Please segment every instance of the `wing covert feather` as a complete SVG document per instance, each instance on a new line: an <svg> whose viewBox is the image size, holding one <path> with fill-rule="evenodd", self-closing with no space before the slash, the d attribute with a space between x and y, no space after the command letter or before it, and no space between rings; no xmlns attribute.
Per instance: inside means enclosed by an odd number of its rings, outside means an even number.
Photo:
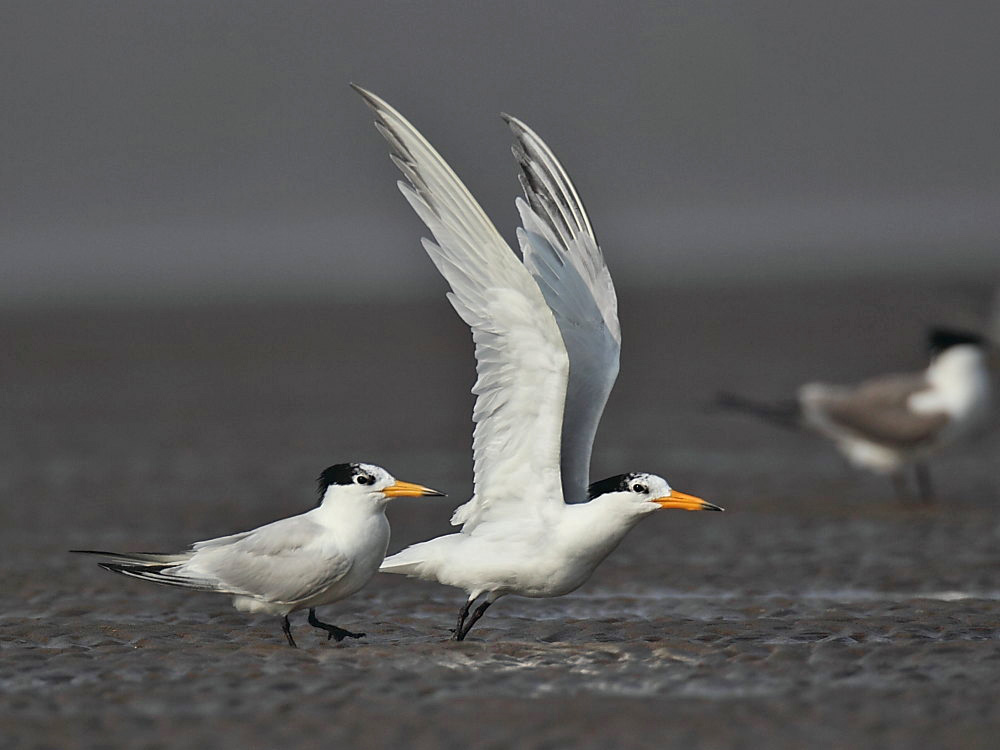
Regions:
<svg viewBox="0 0 1000 750"><path fill-rule="evenodd" d="M218 590L236 594L251 592L270 601L295 602L309 597L340 580L351 569L351 563L343 554L328 545L319 545L326 530L303 515L268 524L253 531L198 543L193 546L195 553L185 567L185 574L207 574L219 580Z"/></svg>

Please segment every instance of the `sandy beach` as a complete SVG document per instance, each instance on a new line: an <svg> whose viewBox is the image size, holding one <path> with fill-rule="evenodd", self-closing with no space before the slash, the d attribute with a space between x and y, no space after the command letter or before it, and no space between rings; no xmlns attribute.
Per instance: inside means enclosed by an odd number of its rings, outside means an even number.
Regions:
<svg viewBox="0 0 1000 750"><path fill-rule="evenodd" d="M288 649L275 619L237 614L226 598L159 587L110 575L68 549L168 550L303 511L314 502L314 477L329 463L372 460L402 478L446 490L449 498L397 501L389 508L394 550L448 530L448 515L470 492L473 359L467 332L443 300L373 305L297 304L20 311L0 315L6 360L0 373L0 569L0 746L16 748L316 747L491 747L822 748L995 747L1000 725L1000 436L996 431L944 455L932 465L940 497L931 508L899 503L885 480L851 471L826 443L714 411L707 405L718 388L778 399L809 379L847 382L883 372L922 367L924 325L984 304L990 289L869 284L622 292L623 369L597 440L593 477L640 469L661 473L676 487L727 507L726 514L663 512L641 523L581 590L557 600L503 599L461 644L446 639L463 594L444 587L379 575L361 594L320 611L323 618L368 636L334 645L293 615L300 650Z"/></svg>

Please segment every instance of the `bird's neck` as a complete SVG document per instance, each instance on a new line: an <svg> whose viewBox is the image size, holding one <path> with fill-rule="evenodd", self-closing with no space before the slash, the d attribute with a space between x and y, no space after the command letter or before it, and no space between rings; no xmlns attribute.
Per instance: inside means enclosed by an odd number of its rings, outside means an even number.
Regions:
<svg viewBox="0 0 1000 750"><path fill-rule="evenodd" d="M953 415L960 415L972 410L980 410L989 398L990 384L983 351L978 347L970 345L961 345L950 348L943 352L932 362L927 371L927 380L932 386L934 395L942 407Z"/></svg>
<svg viewBox="0 0 1000 750"><path fill-rule="evenodd" d="M310 518L325 528L338 549L344 552L372 558L372 563L375 568L384 556L390 539L390 531L389 524L384 512L385 503L378 503L368 498L350 497L331 497L327 495L319 506L310 512Z"/></svg>
<svg viewBox="0 0 1000 750"><path fill-rule="evenodd" d="M643 516L624 516L620 510L595 500L589 502L564 506L561 523L557 524L555 538L555 542L567 556L576 557L595 566L610 554Z"/></svg>
<svg viewBox="0 0 1000 750"><path fill-rule="evenodd" d="M330 526L347 527L366 523L373 519L380 517L384 518L385 503L377 501L367 496L347 495L329 490L324 496L319 505L313 512L315 520Z"/></svg>

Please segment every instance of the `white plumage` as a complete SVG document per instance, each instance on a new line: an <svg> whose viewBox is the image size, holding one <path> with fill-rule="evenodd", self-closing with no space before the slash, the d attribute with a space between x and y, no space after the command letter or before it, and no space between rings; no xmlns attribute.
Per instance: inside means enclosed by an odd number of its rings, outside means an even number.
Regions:
<svg viewBox="0 0 1000 750"><path fill-rule="evenodd" d="M317 620L313 609L345 598L361 589L377 571L387 549L391 531L384 510L391 497L443 494L428 488L396 480L383 468L366 463L332 465L319 476L321 503L308 512L273 522L252 530L194 543L188 551L171 554L147 553L122 553L74 550L107 558L100 566L115 573L167 585L231 595L236 610L280 615L289 645L294 646L287 614L308 608L310 624L338 639L363 636Z"/></svg>
<svg viewBox="0 0 1000 750"><path fill-rule="evenodd" d="M540 598L565 594L581 585L638 520L661 507L720 510L716 506L672 490L664 479L650 474L623 474L589 487L589 464L595 432L617 374L621 339L614 287L586 211L568 175L542 140L519 120L504 116L515 136L514 154L520 165L525 198L516 202L524 226L517 232L524 258L521 262L450 167L409 122L379 97L355 86L377 114L376 126L393 148L393 160L407 179L398 186L435 238L422 244L453 290L448 299L472 330L477 364L473 437L474 491L471 500L457 509L451 521L462 531L415 545L386 559L381 569L463 588L470 596L460 613L454 637L460 641L491 603L507 593ZM485 594L484 601L467 620L471 603Z"/></svg>

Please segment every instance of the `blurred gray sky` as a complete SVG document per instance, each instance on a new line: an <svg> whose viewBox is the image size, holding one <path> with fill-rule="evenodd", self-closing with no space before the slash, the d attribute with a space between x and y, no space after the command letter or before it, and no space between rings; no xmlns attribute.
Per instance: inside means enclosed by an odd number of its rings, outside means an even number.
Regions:
<svg viewBox="0 0 1000 750"><path fill-rule="evenodd" d="M353 80L378 92L413 120L454 166L508 238L514 236L516 180L501 109L525 119L552 145L578 183L618 281L732 283L785 276L879 274L901 265L909 273L964 279L1000 278L1000 6L995 2L542 2L220 2L29 2L5 2L0 10L3 166L0 170L0 303L298 295L346 299L391 293L410 296L441 292L442 285L418 246L421 227L394 188L396 173L361 101L346 85Z"/></svg>

